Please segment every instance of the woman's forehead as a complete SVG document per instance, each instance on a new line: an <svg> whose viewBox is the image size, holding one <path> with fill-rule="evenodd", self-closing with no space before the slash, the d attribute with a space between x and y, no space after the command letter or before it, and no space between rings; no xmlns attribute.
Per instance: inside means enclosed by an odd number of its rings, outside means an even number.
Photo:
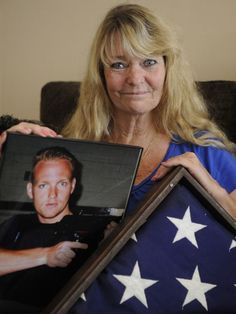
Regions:
<svg viewBox="0 0 236 314"><path fill-rule="evenodd" d="M124 56L122 55L127 54L127 52L125 51L123 43L119 34L115 33L114 36L111 37L109 44L107 44L107 54L111 57Z"/></svg>
<svg viewBox="0 0 236 314"><path fill-rule="evenodd" d="M116 33L108 39L105 48L105 59L108 60L113 58L132 57L145 57L150 55L151 54L155 55L154 54L154 52L147 48L149 47L142 47L142 45L140 45L136 39L130 40L126 37L122 36L118 33Z"/></svg>

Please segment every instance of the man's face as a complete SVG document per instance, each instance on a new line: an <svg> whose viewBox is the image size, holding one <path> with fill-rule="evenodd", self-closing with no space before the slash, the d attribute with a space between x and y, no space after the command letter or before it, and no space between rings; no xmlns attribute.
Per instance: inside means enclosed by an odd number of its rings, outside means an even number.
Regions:
<svg viewBox="0 0 236 314"><path fill-rule="evenodd" d="M33 199L34 205L40 222L45 223L54 223L59 221L66 215L71 213L68 204L70 197L74 190L76 181L75 178L72 178L72 174L71 165L69 161L64 159L53 159L55 160L41 161L35 166L34 172L34 182L27 185L27 193L30 198Z"/></svg>

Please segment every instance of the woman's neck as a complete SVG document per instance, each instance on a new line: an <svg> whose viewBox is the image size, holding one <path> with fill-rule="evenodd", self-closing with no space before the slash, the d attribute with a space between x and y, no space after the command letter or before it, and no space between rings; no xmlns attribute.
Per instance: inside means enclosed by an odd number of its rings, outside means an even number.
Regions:
<svg viewBox="0 0 236 314"><path fill-rule="evenodd" d="M157 136L158 133L156 129L150 116L147 117L140 116L136 117L132 117L128 119L116 119L113 125L111 135L109 139L110 142L122 144L138 145L144 147L145 147L145 143L150 142L152 138Z"/></svg>

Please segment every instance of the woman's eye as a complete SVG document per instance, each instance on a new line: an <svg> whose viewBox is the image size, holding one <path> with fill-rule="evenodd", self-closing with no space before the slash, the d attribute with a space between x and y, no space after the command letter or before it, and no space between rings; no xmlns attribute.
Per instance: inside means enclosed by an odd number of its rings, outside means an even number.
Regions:
<svg viewBox="0 0 236 314"><path fill-rule="evenodd" d="M111 68L116 69L117 70L126 68L127 66L125 63L121 62L116 62L111 64Z"/></svg>
<svg viewBox="0 0 236 314"><path fill-rule="evenodd" d="M153 66L153 65L157 64L157 61L154 59L146 59L143 64L144 64L145 67Z"/></svg>

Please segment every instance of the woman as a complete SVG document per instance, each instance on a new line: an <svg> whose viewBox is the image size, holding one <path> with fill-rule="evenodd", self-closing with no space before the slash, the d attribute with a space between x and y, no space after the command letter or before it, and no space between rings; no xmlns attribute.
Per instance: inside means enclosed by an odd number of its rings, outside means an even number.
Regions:
<svg viewBox="0 0 236 314"><path fill-rule="evenodd" d="M171 30L159 19L155 17L149 10L139 5L128 4L118 6L109 11L98 30L93 43L90 55L87 73L82 83L78 108L70 121L63 131L63 136L81 139L104 141L112 143L139 145L143 147L143 154L129 202L129 210L133 209L139 201L143 198L154 182L163 176L174 166L181 165L187 168L213 197L236 219L236 172L236 161L232 153L233 146L215 124L210 120L203 100L199 94L190 71L175 37ZM55 136L54 131L30 124L25 123L13 127L13 131L20 131L24 133L34 133L46 136ZM106 313L107 308L99 308L98 303L91 301L89 313ZM94 285L100 287L101 295L104 288L105 280L102 276ZM109 302L105 292L99 297ZM112 263L119 264L119 258ZM109 267L105 274L110 272ZM111 290L108 285L106 289Z"/></svg>
<svg viewBox="0 0 236 314"><path fill-rule="evenodd" d="M236 219L236 178L232 178L232 172L236 171L236 163L234 158L223 149L231 150L232 146L225 136L209 118L203 99L200 97L182 53L174 36L167 26L153 16L149 10L138 5L122 5L115 8L108 13L98 30L93 43L89 60L88 70L82 85L78 109L63 132L65 136L78 138L107 141L114 143L138 145L144 147L143 155L136 179L134 191L130 206L133 208L138 201L142 198L152 184L152 180L162 177L171 166L182 165L190 171L213 197ZM229 171L229 176L225 175L225 171Z"/></svg>

